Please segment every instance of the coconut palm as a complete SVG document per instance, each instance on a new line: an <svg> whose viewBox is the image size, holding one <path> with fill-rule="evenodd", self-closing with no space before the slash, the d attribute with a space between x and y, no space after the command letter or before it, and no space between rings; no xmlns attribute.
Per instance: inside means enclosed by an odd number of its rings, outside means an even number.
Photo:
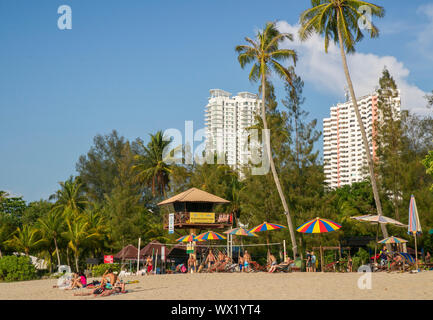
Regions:
<svg viewBox="0 0 433 320"><path fill-rule="evenodd" d="M38 219L38 226L42 234L43 238L50 242L51 238L54 242L57 258L58 265L61 265L59 249L58 240L65 227L64 219L62 215L54 210L51 210L47 215L43 217Z"/></svg>
<svg viewBox="0 0 433 320"><path fill-rule="evenodd" d="M70 177L69 179L64 182L59 182L61 189L57 191L54 195L50 196L50 200L56 199L56 203L54 204L53 209L60 212L64 212L69 209L75 214L78 214L83 211L88 203L87 199L84 195L83 185L79 181L77 178Z"/></svg>
<svg viewBox="0 0 433 320"><path fill-rule="evenodd" d="M154 197L158 194L161 195L166 196L166 191L169 185L169 176L171 172L171 166L163 161L163 156L164 150L170 143L170 141L163 140L163 131L159 131L155 134L150 134L150 141L145 147L141 141L139 143L143 150L143 154L139 154L134 157L137 164L132 167L137 173L137 181L151 185L152 193Z"/></svg>
<svg viewBox="0 0 433 320"><path fill-rule="evenodd" d="M300 25L299 36L302 41L307 40L312 34L316 33L324 36L325 44L324 42L325 50L327 53L330 39L339 44L343 67L352 100L353 107L358 121L366 153L372 187L378 215L382 215L382 209L375 176L373 162L363 122L359 110L355 93L350 75L346 58L346 53L353 53L355 50L355 44L361 40L364 36L363 32L359 26L358 21L366 21L366 26L365 31L372 38L378 37L379 31L372 21L368 21L364 15L366 9L371 12L371 16L379 17L383 17L385 12L383 7L368 2L357 0L311 0L312 8L305 10L300 17ZM381 225L384 237L389 237L385 226Z"/></svg>
<svg viewBox="0 0 433 320"><path fill-rule="evenodd" d="M66 218L67 230L62 235L69 240L68 246L74 253L76 271L79 271L78 261L79 263L79 256L82 250L88 245L94 241L100 239L101 235L93 230L89 229L89 223L83 216L79 216L74 219Z"/></svg>
<svg viewBox="0 0 433 320"><path fill-rule="evenodd" d="M24 225L21 229L19 226L14 234L13 234L12 238L6 241L6 244L20 252L24 252L27 256L31 253L38 249L43 245L46 244L46 240L42 238L39 230L29 225Z"/></svg>
<svg viewBox="0 0 433 320"><path fill-rule="evenodd" d="M262 96L261 111L261 116L263 123L263 127L267 132L268 126L266 116L266 84L272 71L281 78L291 84L291 71L280 63L290 60L295 64L297 59L296 52L293 50L280 48L280 44L286 40L293 41L293 35L288 33L280 33L277 29L275 23L270 22L265 25L264 30L258 31L255 39L245 38L249 45L238 45L235 49L238 54L238 60L242 68L251 63L253 64L252 68L249 74L249 79L254 82L261 81L261 92ZM285 213L291 237L292 247L295 256L297 252L297 248L295 235L287 202L285 198L275 166L272 154L269 138L267 138L265 151L263 150L269 159L271 169L273 176Z"/></svg>

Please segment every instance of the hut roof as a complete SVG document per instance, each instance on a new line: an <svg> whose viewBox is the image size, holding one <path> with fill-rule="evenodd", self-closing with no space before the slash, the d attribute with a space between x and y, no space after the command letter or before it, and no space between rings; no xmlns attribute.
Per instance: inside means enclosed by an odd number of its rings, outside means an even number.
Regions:
<svg viewBox="0 0 433 320"><path fill-rule="evenodd" d="M176 202L208 202L221 204L225 203L229 203L230 201L224 199L217 196L196 188L192 188L190 189L170 198L158 203L159 206L164 205L170 204Z"/></svg>
<svg viewBox="0 0 433 320"><path fill-rule="evenodd" d="M114 258L119 259L137 259L138 251L138 250L135 246L131 245L127 245L115 255L114 254Z"/></svg>
<svg viewBox="0 0 433 320"><path fill-rule="evenodd" d="M152 253L153 251L155 255L158 249L158 255L161 255L161 247L165 245L155 240L153 240L140 250L140 255L141 257L147 255L152 255Z"/></svg>

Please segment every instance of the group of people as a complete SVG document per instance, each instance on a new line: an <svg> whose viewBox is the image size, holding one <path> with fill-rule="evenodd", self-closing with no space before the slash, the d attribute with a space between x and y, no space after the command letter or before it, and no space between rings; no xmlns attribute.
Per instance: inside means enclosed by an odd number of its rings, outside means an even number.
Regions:
<svg viewBox="0 0 433 320"><path fill-rule="evenodd" d="M306 272L316 272L316 261L317 261L316 257L314 253L314 251L307 251L306 254Z"/></svg>
<svg viewBox="0 0 433 320"><path fill-rule="evenodd" d="M115 270L114 273L110 267L104 273L101 280L98 285L94 286L92 291L88 292L82 292L73 294L76 296L87 296L92 294L102 296L108 296L115 293L126 293L125 287L125 283L118 276L118 274ZM86 285L81 287L86 287Z"/></svg>

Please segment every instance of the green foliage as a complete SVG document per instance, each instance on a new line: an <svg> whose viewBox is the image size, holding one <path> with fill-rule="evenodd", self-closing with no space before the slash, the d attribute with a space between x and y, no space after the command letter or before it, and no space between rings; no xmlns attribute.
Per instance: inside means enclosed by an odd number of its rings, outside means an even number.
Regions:
<svg viewBox="0 0 433 320"><path fill-rule="evenodd" d="M29 257L25 256L6 256L0 259L0 280L8 282L15 281L20 281L36 279L37 278L37 274L36 270Z"/></svg>
<svg viewBox="0 0 433 320"><path fill-rule="evenodd" d="M111 264L101 264L93 266L91 270L92 272L92 276L95 277L99 277L103 275L108 269L111 269L114 273L115 271L120 272L121 267L119 263L115 263Z"/></svg>

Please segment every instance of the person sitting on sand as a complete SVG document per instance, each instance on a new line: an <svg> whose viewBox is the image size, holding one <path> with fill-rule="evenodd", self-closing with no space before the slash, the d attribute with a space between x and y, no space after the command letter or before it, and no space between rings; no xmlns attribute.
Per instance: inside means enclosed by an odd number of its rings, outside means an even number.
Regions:
<svg viewBox="0 0 433 320"><path fill-rule="evenodd" d="M105 287L108 282L112 287L117 281L117 273L118 272L114 273L111 268L108 268L104 273L102 277L101 283L101 287Z"/></svg>
<svg viewBox="0 0 433 320"><path fill-rule="evenodd" d="M269 255L270 267L268 272L272 273L273 272L275 271L277 265L277 261L274 255L272 254Z"/></svg>

